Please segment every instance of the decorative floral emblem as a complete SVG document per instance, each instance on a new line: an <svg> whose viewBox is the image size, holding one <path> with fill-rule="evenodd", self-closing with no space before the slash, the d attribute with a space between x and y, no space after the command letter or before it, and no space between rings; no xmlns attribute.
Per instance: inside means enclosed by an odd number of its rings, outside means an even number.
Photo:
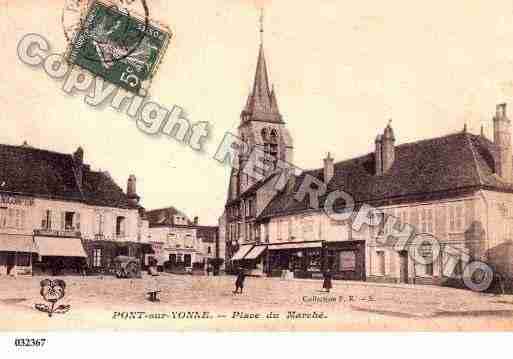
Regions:
<svg viewBox="0 0 513 359"><path fill-rule="evenodd" d="M52 317L53 313L58 313L63 314L70 310L70 305L60 305L55 308L55 304L65 296L65 291L66 285L64 281L59 279L55 280L45 279L40 282L41 289L40 292L41 296L51 305L43 304L36 304L35 307L37 310L48 313L49 317Z"/></svg>

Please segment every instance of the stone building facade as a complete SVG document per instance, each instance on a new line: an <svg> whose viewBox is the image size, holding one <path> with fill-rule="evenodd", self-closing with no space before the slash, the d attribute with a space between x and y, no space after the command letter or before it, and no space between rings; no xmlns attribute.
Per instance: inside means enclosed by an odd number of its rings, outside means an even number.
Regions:
<svg viewBox="0 0 513 359"><path fill-rule="evenodd" d="M21 146L0 145L0 274L16 275L42 271L78 271L86 267L93 272L107 272L115 255L128 254L143 257L148 225L144 218L144 209L138 205L138 197L135 191L135 176L130 176L128 187L129 192L125 194L114 182L106 172L91 171L90 166L83 162L84 153L81 148L71 155L33 148L25 144Z"/></svg>
<svg viewBox="0 0 513 359"><path fill-rule="evenodd" d="M324 271L331 271L335 278L389 282L448 284L460 282L469 261L483 261L505 276L513 278L513 256L511 244L513 239L513 178L510 124L505 104L499 104L493 117L493 139L487 138L483 131L479 135L470 133L465 129L445 136L397 145L394 131L390 123L373 139L374 151L363 156L337 162L328 154L319 168L291 176L283 189L275 189L273 178L280 175L280 169L268 172L262 181L240 180L245 177L239 169L232 170L224 212L220 222L226 246L227 270L241 265L252 268L255 274L280 275L287 271L297 277L321 277ZM267 151L272 161L287 158L292 160L292 140L278 111L275 92L268 90L266 66L261 45L253 89L241 114L239 135L251 148L261 145L260 131L268 125L279 124L274 135L285 140L276 142L279 150ZM323 209L328 193L342 190L351 197L355 204L353 216L345 221L332 220ZM298 199L301 184L309 177L316 187L325 186L327 193L318 197L319 205L313 209L307 197ZM355 215L366 206L372 206L371 222L355 230ZM411 241L418 238L424 244L420 247ZM245 162L241 157L238 168L244 168ZM259 110L266 114L258 118ZM437 245L424 245L435 241ZM348 210L342 206L338 210Z"/></svg>
<svg viewBox="0 0 513 359"><path fill-rule="evenodd" d="M157 261L158 266L167 268L171 270L180 268L188 271L194 268L201 269L206 269L209 264L214 263L213 260L220 257L219 252L219 238L217 226L205 226L199 225L197 216L191 221L184 213L172 207L147 211L147 215L149 220L149 233L150 241L155 251L155 255L149 255Z"/></svg>

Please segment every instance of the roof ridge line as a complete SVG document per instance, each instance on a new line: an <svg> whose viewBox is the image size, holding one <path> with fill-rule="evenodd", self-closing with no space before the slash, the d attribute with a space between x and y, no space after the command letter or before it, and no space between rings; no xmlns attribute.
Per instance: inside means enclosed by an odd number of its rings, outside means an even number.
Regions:
<svg viewBox="0 0 513 359"><path fill-rule="evenodd" d="M53 150L36 147L29 145L27 146L10 144L2 143L1 142L0 146L4 146L14 148L22 149L33 150L55 154L67 156L72 156L71 154L64 152L60 152Z"/></svg>
<svg viewBox="0 0 513 359"><path fill-rule="evenodd" d="M453 136L464 135L460 132L455 132L440 136L409 142L402 143L394 147L396 148L409 145L417 144L434 140L446 138ZM364 154L334 162L335 166L343 163L353 161L359 159L363 159L363 158L373 154L375 152L369 152ZM316 167L318 168L302 169L303 174L305 172L322 170L324 167ZM471 135L476 136L475 134L467 133L467 135Z"/></svg>
<svg viewBox="0 0 513 359"><path fill-rule="evenodd" d="M484 183L477 159L476 152L475 154L474 146L473 142L470 140L470 136L469 134L465 134L465 137L468 142L470 146L470 151L471 149L472 156L477 173L478 181L480 185L483 185Z"/></svg>

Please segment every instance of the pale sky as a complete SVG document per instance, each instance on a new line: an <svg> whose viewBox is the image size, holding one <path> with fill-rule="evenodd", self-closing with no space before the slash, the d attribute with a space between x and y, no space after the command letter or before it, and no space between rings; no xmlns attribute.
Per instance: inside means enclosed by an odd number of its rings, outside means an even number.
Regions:
<svg viewBox="0 0 513 359"><path fill-rule="evenodd" d="M226 131L236 131L241 110L253 80L258 50L258 6L265 6L265 48L270 80L274 83L281 112L294 139L295 165L304 168L320 167L325 153L330 151L337 161L372 152L374 138L392 117L397 144L443 135L461 130L466 120L471 131L477 133L484 123L488 136L492 135L491 119L497 102L509 102L513 113L513 2L464 0L420 2L391 1L293 1L191 0L185 1L147 0L151 17L169 25L176 33L150 90L153 100L165 106L179 105L185 109L192 122L207 121L213 125L203 155L165 136L157 138L143 134L126 115L109 108L97 110L84 103L81 92L70 97L61 90L62 82L51 79L41 68L31 68L19 61L16 55L17 42L27 33L38 33L48 38L54 52L62 52L67 47L60 22L64 1L0 0L0 102L2 106L0 143L19 144L26 140L30 145L60 152L71 153L80 145L85 149L85 161L95 169L107 170L124 190L129 173L135 174L142 203L147 209L173 205L192 217L198 215L202 224L216 224L225 202L229 170L211 159Z"/></svg>

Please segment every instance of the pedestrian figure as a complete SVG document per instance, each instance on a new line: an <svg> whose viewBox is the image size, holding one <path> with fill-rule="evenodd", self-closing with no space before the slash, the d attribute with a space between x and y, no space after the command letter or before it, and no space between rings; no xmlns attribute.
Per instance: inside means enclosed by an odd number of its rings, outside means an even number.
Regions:
<svg viewBox="0 0 513 359"><path fill-rule="evenodd" d="M324 280L323 283L323 289L327 292L329 293L331 288L332 288L332 275L330 271L328 270L323 273Z"/></svg>
<svg viewBox="0 0 513 359"><path fill-rule="evenodd" d="M244 284L244 282L246 275L244 268L240 268L235 282L235 291L232 293L237 294L240 288L240 292L242 295Z"/></svg>
<svg viewBox="0 0 513 359"><path fill-rule="evenodd" d="M147 270L148 275L153 276L159 276L157 265L158 264L157 260L152 257L150 257Z"/></svg>
<svg viewBox="0 0 513 359"><path fill-rule="evenodd" d="M149 297L149 301L154 302L159 302L160 300L157 295L161 292L159 283L158 276L150 276L148 279L148 286L147 293Z"/></svg>

